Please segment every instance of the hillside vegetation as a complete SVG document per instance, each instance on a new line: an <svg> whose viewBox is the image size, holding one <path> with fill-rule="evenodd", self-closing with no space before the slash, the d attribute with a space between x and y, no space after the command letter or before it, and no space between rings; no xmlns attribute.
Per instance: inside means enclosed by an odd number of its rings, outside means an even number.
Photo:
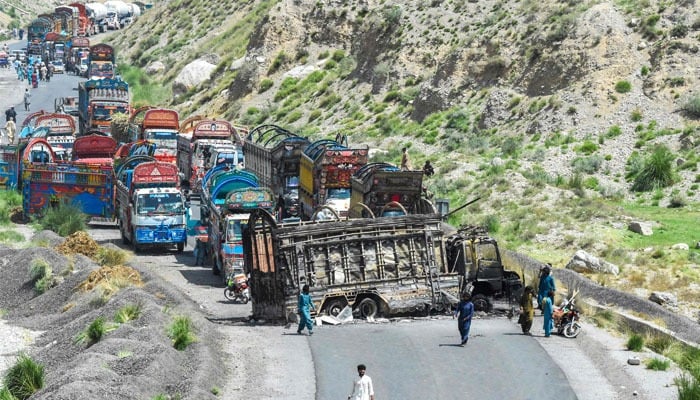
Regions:
<svg viewBox="0 0 700 400"><path fill-rule="evenodd" d="M436 166L437 174L427 179L427 187L436 197L450 199L452 209L478 196L482 199L449 219L454 224L484 224L506 246L562 267L578 248L620 265L620 277L592 276L601 283L645 293L652 290L674 290L683 302L700 301L699 273L700 199L698 161L700 89L696 71L700 63L700 14L694 1L469 1L434 0L394 1L235 1L173 0L146 12L136 23L106 40L116 45L123 73L134 87L137 102L174 107L185 117L197 113L252 126L271 122L316 140L346 133L352 143L367 143L374 149L373 160L399 163L401 147L408 146L413 168L420 168L427 159ZM172 86L180 71L197 58L216 65L205 82L191 87ZM643 237L626 230L631 220L653 222L654 236ZM156 62L164 63L165 70L147 76L145 70ZM688 243L690 250L670 250L675 243Z"/></svg>

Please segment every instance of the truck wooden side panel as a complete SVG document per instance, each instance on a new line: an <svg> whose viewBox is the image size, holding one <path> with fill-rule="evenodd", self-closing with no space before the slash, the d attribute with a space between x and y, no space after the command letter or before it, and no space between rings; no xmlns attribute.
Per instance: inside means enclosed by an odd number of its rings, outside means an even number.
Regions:
<svg viewBox="0 0 700 400"><path fill-rule="evenodd" d="M417 212L421 198L423 171L403 171L389 164L377 164L369 164L352 177L352 187L351 208L358 203L362 203L369 207L375 215L379 216L380 211L388 202L398 202L409 212L413 213Z"/></svg>
<svg viewBox="0 0 700 400"><path fill-rule="evenodd" d="M335 222L313 222L274 224L257 211L251 218L248 225L256 227L249 232L248 241L244 240L245 252L250 255L247 261L250 268L254 318L283 320L296 311L295 301L301 287L306 284L310 285L312 297L319 306L325 298L336 296L345 298L351 302L365 294L375 294L384 298L389 308L393 307L392 299L421 298L434 305L442 284L456 286L456 278L449 275L445 264L442 229L439 215L420 215L386 218L348 220Z"/></svg>

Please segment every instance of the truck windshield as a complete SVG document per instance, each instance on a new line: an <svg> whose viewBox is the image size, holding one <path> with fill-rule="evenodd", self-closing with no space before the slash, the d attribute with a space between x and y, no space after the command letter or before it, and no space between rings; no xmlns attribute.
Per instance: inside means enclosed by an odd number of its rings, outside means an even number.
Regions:
<svg viewBox="0 0 700 400"><path fill-rule="evenodd" d="M335 188L331 189L328 189L328 194L327 198L330 199L348 199L351 197L351 193L350 189L346 188Z"/></svg>
<svg viewBox="0 0 700 400"><path fill-rule="evenodd" d="M494 243L479 243L477 252L482 260L496 261L499 259L498 253L498 249Z"/></svg>
<svg viewBox="0 0 700 400"><path fill-rule="evenodd" d="M242 230L246 227L247 223L247 214L245 214L246 219L229 219L227 224L226 233L226 241L229 243L242 241Z"/></svg>
<svg viewBox="0 0 700 400"><path fill-rule="evenodd" d="M179 213L183 212L184 207L181 195L178 193L150 193L148 194L143 194L138 196L137 201L137 211L139 215L154 214L166 214Z"/></svg>
<svg viewBox="0 0 700 400"><path fill-rule="evenodd" d="M150 131L150 130L146 132L146 139L155 143L159 149L165 148L168 149L177 149L177 133L170 131Z"/></svg>

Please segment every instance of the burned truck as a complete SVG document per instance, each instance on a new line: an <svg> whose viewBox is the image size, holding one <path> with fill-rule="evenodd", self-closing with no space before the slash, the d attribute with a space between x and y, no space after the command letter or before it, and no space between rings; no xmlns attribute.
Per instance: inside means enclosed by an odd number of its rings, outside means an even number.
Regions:
<svg viewBox="0 0 700 400"><path fill-rule="evenodd" d="M503 265L497 241L488 235L487 230L482 227L474 226L466 226L458 229L456 233L447 236L445 243L445 251L450 273L455 273L460 276L460 291L466 291L471 294L475 309L482 311L490 311L494 300L503 300L511 303L519 300L524 288L523 283L519 275L513 271L506 270Z"/></svg>
<svg viewBox="0 0 700 400"><path fill-rule="evenodd" d="M317 312L336 316L347 306L364 318L449 311L457 301L460 277L448 271L444 250L444 238L440 216L423 214L381 218L277 223L270 213L260 209L252 212L243 242L247 272L250 276L253 317L257 319L291 321L296 318L297 298L301 288L308 283Z"/></svg>

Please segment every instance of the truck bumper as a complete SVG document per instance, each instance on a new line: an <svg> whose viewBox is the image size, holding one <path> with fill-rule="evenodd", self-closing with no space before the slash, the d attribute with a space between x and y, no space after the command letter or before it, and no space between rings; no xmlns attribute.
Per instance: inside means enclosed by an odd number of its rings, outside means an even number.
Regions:
<svg viewBox="0 0 700 400"><path fill-rule="evenodd" d="M140 244L173 244L186 242L186 230L183 226L183 228L166 229L136 228L135 235L135 241Z"/></svg>

